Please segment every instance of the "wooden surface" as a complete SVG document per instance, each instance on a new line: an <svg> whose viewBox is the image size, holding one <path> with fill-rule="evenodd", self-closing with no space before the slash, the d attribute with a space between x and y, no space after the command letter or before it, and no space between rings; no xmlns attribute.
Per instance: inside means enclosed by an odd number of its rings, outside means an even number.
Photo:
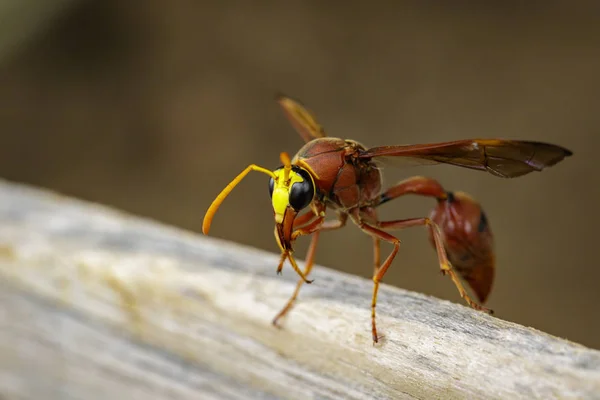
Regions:
<svg viewBox="0 0 600 400"><path fill-rule="evenodd" d="M279 331L269 323L293 290L296 277L288 266L281 277L274 274L279 256L196 235L49 193L0 182L0 399L273 399L384 398L401 399L600 399L600 352L474 311L463 306L383 285L380 292L379 327L385 338L380 346L372 346L370 331L371 282L317 266L313 273L314 283L302 289L300 301Z"/></svg>

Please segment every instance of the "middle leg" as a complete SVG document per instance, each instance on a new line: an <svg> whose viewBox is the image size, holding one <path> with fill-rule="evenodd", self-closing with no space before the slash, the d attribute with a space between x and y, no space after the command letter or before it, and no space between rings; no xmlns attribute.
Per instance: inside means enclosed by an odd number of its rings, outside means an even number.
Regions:
<svg viewBox="0 0 600 400"><path fill-rule="evenodd" d="M380 340L377 332L376 319L376 308L379 285L381 280L389 268L399 250L400 244L400 240L396 237L364 221L361 217L360 211L357 209L351 214L353 221L361 230L369 235L373 238L374 248L374 260L376 263L374 270L373 280L374 284L373 288L371 309L372 337L374 344ZM380 255L380 243L381 239L395 246L384 262L379 267Z"/></svg>

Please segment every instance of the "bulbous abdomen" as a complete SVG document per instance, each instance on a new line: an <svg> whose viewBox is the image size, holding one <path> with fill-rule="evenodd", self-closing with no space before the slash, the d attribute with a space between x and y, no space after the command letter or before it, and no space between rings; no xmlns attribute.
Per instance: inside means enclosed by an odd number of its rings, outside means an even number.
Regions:
<svg viewBox="0 0 600 400"><path fill-rule="evenodd" d="M448 199L439 201L436 207L429 216L440 228L443 234L445 251L451 264L474 291L480 301L484 303L487 299L493 284L495 272L495 260L493 234L486 216L478 203L465 193L464 192L448 193ZM432 236L430 232L430 243L435 246Z"/></svg>

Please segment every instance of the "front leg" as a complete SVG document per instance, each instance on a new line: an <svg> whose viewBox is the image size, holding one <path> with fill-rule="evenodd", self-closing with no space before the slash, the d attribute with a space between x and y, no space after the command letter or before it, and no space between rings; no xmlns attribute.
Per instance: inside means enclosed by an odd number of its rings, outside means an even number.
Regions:
<svg viewBox="0 0 600 400"><path fill-rule="evenodd" d="M314 210L313 211L312 209L300 216L295 219L293 224L293 228L296 229L311 222L317 215Z"/></svg>
<svg viewBox="0 0 600 400"><path fill-rule="evenodd" d="M282 237L276 226L274 230L275 239L282 251L280 261L276 270L278 275L280 275L286 259L289 259L293 269L306 283L312 283L312 281L308 281L305 274L301 272L295 260L292 255L293 252L292 245L296 238L300 234L294 232L306 232L311 233L323 223L325 207L322 203L313 203L310 210L304 214L298 217L293 221L292 230L288 244L284 245L285 238Z"/></svg>
<svg viewBox="0 0 600 400"><path fill-rule="evenodd" d="M339 214L337 220L323 221L321 220L319 226L311 228L313 232L305 231L301 234L306 234L313 233L313 235L310 246L308 250L303 274L305 277L309 275L314 264L314 259L319 236L322 231L339 229L346 225L347 218L347 214ZM292 295L284 307L276 316L272 321L273 325L278 326L278 321L290 311L298 296L300 289L305 281L306 280L300 278ZM300 236L300 228L291 236ZM281 268L286 257L282 257L280 264ZM291 263L293 259L289 253Z"/></svg>

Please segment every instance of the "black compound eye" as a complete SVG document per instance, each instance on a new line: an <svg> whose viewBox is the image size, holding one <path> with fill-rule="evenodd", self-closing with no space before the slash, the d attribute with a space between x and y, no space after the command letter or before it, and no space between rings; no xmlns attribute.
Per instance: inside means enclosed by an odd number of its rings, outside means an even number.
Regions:
<svg viewBox="0 0 600 400"><path fill-rule="evenodd" d="M306 170L296 167L292 169L297 173L303 178L303 182L297 182L293 184L290 191L289 200L290 205L297 211L301 210L309 205L313 199L315 192L312 179Z"/></svg>
<svg viewBox="0 0 600 400"><path fill-rule="evenodd" d="M312 182L304 180L303 182L298 182L293 184L290 191L289 200L291 206L297 211L299 211L309 205L312 200L314 191L313 192Z"/></svg>

